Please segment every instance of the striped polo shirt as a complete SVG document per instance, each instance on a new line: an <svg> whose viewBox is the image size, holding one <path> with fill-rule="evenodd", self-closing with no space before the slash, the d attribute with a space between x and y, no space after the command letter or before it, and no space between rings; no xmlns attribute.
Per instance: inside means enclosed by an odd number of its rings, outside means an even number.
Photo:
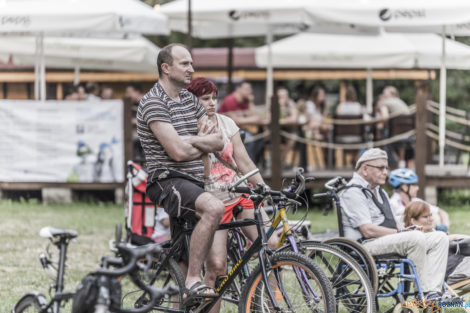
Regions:
<svg viewBox="0 0 470 313"><path fill-rule="evenodd" d="M180 102L177 102L170 98L159 83L157 82L141 100L138 107L137 116L137 133L146 157L147 166L149 173L157 169L167 168L185 173L198 180L203 181L204 166L201 157L193 160L177 162L170 157L149 127L150 123L154 121L158 121L172 124L179 136L190 135L197 135L197 124L199 119L205 115L205 110L194 95L185 89L182 89L179 93Z"/></svg>

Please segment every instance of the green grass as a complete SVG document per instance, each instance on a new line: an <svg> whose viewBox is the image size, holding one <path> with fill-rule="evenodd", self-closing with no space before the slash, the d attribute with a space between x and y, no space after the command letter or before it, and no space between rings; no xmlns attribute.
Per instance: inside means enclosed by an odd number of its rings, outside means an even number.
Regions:
<svg viewBox="0 0 470 313"><path fill-rule="evenodd" d="M79 231L79 237L69 245L69 249L66 273L66 290L72 291L86 274L97 268L101 256L106 254L110 255L108 241L113 238L115 222L123 222L123 206L98 204L83 204L44 205L34 202L22 203L0 200L0 313L8 313L23 294L32 290L37 290L47 295L49 286L53 282L42 269L38 259L39 254L43 252L49 241L39 237L38 232L43 226L52 226L58 228L73 229ZM450 214L452 223L451 229L453 233L467 233L470 226L470 206L458 208L446 208ZM311 210L306 218L312 222L311 232L319 232L329 229L336 229L336 215L331 213L325 217L317 210ZM289 219L300 219L305 212L300 210L295 214L289 214ZM457 309L446 309L445 312L463 312ZM65 312L71 312L66 308Z"/></svg>
<svg viewBox="0 0 470 313"><path fill-rule="evenodd" d="M79 237L69 245L66 274L66 290L73 291L82 278L88 273L97 268L101 255L109 254L108 241L113 238L114 224L119 221L123 221L123 210L122 206L77 204L45 206L37 203L21 203L6 201L0 201L0 312L10 312L14 305L23 294L32 290L37 290L47 295L49 287L53 282L42 269L38 256L43 252L49 241L38 236L40 229L45 226L52 226L58 228L73 229L78 231ZM56 247L51 247L51 251L57 252Z"/></svg>

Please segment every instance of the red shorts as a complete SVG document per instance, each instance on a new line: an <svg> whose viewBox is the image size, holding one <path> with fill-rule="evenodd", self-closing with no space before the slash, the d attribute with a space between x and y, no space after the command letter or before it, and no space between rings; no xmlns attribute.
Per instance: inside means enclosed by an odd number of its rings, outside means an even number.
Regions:
<svg viewBox="0 0 470 313"><path fill-rule="evenodd" d="M254 205L252 201L243 197L240 197L239 200L232 204L225 206L225 209L224 214L221 220L220 224L227 223L231 221L233 217L233 208L238 205L239 205L244 209L254 209Z"/></svg>

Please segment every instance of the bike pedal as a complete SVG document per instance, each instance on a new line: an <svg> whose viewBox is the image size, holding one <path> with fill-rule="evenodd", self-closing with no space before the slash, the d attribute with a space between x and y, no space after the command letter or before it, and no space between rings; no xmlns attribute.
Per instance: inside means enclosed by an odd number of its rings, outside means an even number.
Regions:
<svg viewBox="0 0 470 313"><path fill-rule="evenodd" d="M211 302L212 298L206 298L202 299L201 297L200 302L199 300L197 305L195 302L193 306L192 304L192 309L190 309L190 312L192 313L196 313L203 312L207 305Z"/></svg>

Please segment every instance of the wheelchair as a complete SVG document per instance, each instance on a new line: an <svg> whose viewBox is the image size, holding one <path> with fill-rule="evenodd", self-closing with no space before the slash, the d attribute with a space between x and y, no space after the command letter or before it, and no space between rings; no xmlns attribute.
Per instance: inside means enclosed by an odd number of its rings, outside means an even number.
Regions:
<svg viewBox="0 0 470 313"><path fill-rule="evenodd" d="M346 183L343 178L338 177L327 182L325 186L328 192L314 195L313 199L328 198L330 202L325 211L325 215L331 210L336 211L339 234L339 237L329 239L324 241L323 243L335 246L353 257L363 268L367 274L376 293L376 298L377 312L396 313L408 313L422 311L431 313L442 312L437 302L425 301L423 291L417 273L415 266L412 261L403 256L396 254L372 255L358 242L344 237L344 232L341 207L338 194ZM390 298L393 301L382 301L385 307L379 308L379 299ZM443 284L443 291L446 291L445 284ZM390 306L390 302L394 303Z"/></svg>

